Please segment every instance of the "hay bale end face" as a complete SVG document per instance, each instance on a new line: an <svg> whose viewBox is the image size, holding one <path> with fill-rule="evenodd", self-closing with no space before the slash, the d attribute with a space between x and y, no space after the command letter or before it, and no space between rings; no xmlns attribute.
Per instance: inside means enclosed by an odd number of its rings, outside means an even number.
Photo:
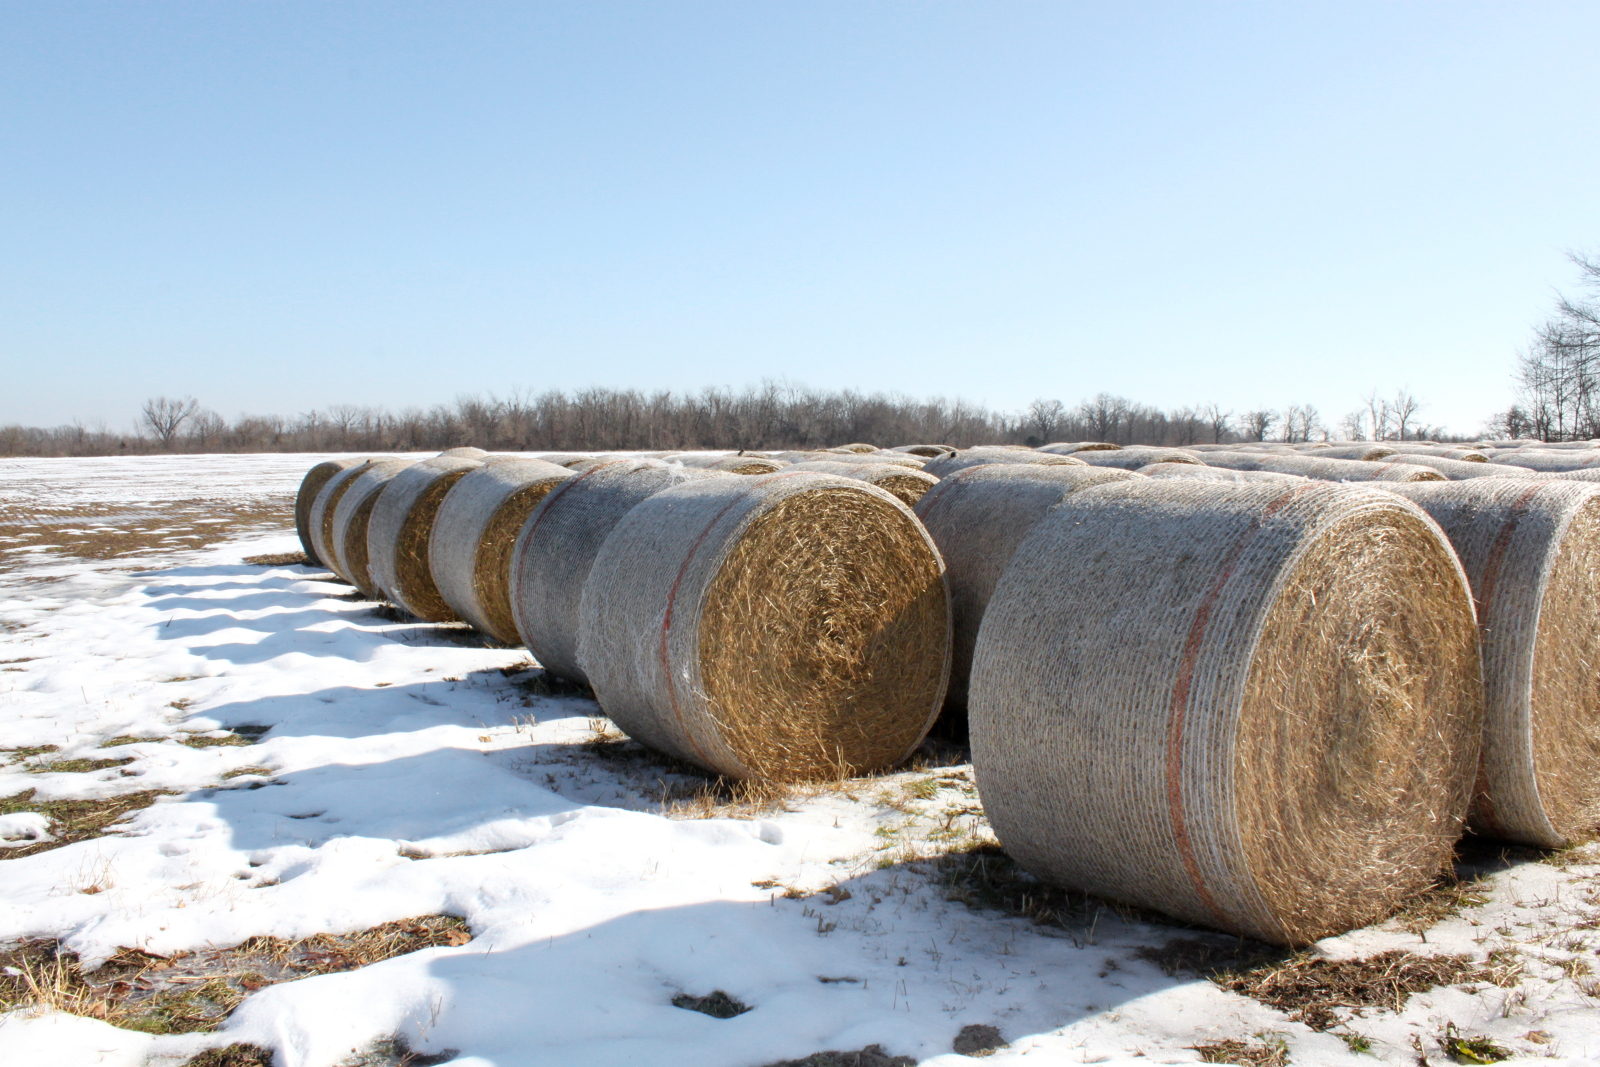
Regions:
<svg viewBox="0 0 1600 1067"><path fill-rule="evenodd" d="M738 477L725 472L683 467L649 459L615 461L592 468L554 487L529 516L518 535L512 552L510 598L515 628L522 641L546 670L578 682L588 682L577 656L578 615L582 589L601 545L618 522L636 505L660 491L688 481Z"/></svg>
<svg viewBox="0 0 1600 1067"><path fill-rule="evenodd" d="M430 572L443 600L461 619L505 644L520 644L510 601L511 551L528 516L555 486L575 476L573 472L543 461L518 459L493 463L467 473L446 493L436 515L428 550Z"/></svg>
<svg viewBox="0 0 1600 1067"><path fill-rule="evenodd" d="M1081 489L1140 477L1128 471L1070 466L1017 464L991 464L964 469L938 482L918 503L915 510L944 559L952 612L952 665L941 731L959 737L965 736L968 680L978 633L990 596L1017 547L1051 508Z"/></svg>
<svg viewBox="0 0 1600 1067"><path fill-rule="evenodd" d="M1203 482L1144 479L1079 491L1049 513L1018 549L989 602L975 652L969 709L976 776L987 813L1006 851L1041 878L1268 942L1299 945L1376 920L1430 881L1448 860L1464 821L1478 758L1482 713L1477 634L1466 578L1437 525L1421 509L1383 490L1313 483L1221 486Z"/></svg>
<svg viewBox="0 0 1600 1067"><path fill-rule="evenodd" d="M1574 482L1520 478L1395 487L1395 491L1423 507L1441 526L1457 551L1477 598L1483 648L1486 713L1482 766L1470 821L1483 833L1540 847L1566 847L1600 828L1600 487Z"/></svg>
<svg viewBox="0 0 1600 1067"><path fill-rule="evenodd" d="M923 471L896 464L853 463L849 462L809 461L788 468L794 470L804 470L840 477L855 478L877 486L891 493L909 507L914 507L924 494L940 480Z"/></svg>
<svg viewBox="0 0 1600 1067"><path fill-rule="evenodd" d="M1083 459L1073 456L1058 455L1027 449L1016 449L993 446L984 446L964 450L928 461L921 469L937 478L942 478L968 467L998 463L1067 466L1087 466Z"/></svg>
<svg viewBox="0 0 1600 1067"><path fill-rule="evenodd" d="M731 777L789 780L856 774L893 765L910 753L924 736L940 705L948 671L949 611L939 554L912 512L888 493L860 481L808 472L785 472L756 478L688 483L649 497L618 523L597 556L582 594L579 657L603 710L629 735L657 749Z"/></svg>
<svg viewBox="0 0 1600 1067"><path fill-rule="evenodd" d="M412 463L406 460L392 459L373 462L353 481L340 499L334 511L330 541L334 548L337 561L336 572L370 599L378 599L381 595L371 580L367 542L367 534L372 510L385 485Z"/></svg>
<svg viewBox="0 0 1600 1067"><path fill-rule="evenodd" d="M338 504L355 479L376 461L372 459L363 459L336 473L328 479L312 504L308 518L308 526L311 537L316 547L318 559L331 570L337 561L337 553L333 540L333 521Z"/></svg>
<svg viewBox="0 0 1600 1067"><path fill-rule="evenodd" d="M315 540L312 536L310 520L312 506L321 490L334 475L360 461L351 459L339 459L321 462L313 466L304 477L297 493L295 505L296 530L304 552L310 562L315 565L322 562Z"/></svg>
<svg viewBox="0 0 1600 1067"><path fill-rule="evenodd" d="M374 586L394 604L425 622L457 621L457 615L442 598L432 577L429 560L433 523L443 498L460 478L483 465L476 460L440 456L417 463L396 475L377 497L368 524L369 569Z"/></svg>

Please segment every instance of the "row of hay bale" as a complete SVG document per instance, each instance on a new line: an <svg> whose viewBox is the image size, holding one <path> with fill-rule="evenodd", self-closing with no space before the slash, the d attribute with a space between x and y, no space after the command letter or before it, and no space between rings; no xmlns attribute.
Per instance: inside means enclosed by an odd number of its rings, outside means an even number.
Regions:
<svg viewBox="0 0 1600 1067"><path fill-rule="evenodd" d="M503 640L525 643L547 669L591 684L604 710L635 739L720 773L744 777L832 776L891 766L915 748L940 712L953 731L968 726L985 813L1011 855L1043 879L1268 941L1298 945L1382 917L1442 870L1463 827L1544 848L1567 845L1600 823L1600 487L1531 466L1456 456L1422 457L1496 472L1478 477L1365 449L1123 449L1096 444L990 448L776 455L749 475L713 456L443 457L414 464L384 459L307 475L303 540L344 577L424 618L460 617ZM914 507L850 473L877 464L922 475Z"/></svg>

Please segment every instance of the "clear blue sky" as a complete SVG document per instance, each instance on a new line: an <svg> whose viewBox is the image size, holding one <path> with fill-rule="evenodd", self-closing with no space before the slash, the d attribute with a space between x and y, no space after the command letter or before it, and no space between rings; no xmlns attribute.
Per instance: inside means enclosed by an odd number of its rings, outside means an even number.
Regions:
<svg viewBox="0 0 1600 1067"><path fill-rule="evenodd" d="M1312 402L1333 422L1369 390L1409 386L1428 402L1424 417L1468 433L1510 400L1512 354L1574 276L1562 252L1600 247L1600 4L1095 5L980 3L10 3L0 18L0 420L47 426L79 417L127 427L146 395L191 393L226 417L339 404L427 405L463 393L601 385L688 389L782 377L811 385L964 397L1004 408L1110 391L1164 406L1214 400L1237 409Z"/></svg>

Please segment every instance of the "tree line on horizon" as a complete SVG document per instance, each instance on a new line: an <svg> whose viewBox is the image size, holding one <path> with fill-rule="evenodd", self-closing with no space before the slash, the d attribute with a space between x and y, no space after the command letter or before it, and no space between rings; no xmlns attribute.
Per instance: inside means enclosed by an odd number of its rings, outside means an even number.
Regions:
<svg viewBox="0 0 1600 1067"><path fill-rule="evenodd" d="M1009 413L945 398L921 400L902 395L820 390L770 381L741 390L706 389L697 393L603 388L514 394L507 399L464 395L425 410L339 405L291 417L244 415L230 423L194 399L159 397L146 401L134 433L76 423L52 429L0 426L0 455L79 456L158 453L343 452L412 452L470 445L493 451L560 451L702 449L803 450L863 441L886 446L914 443L1035 445L1067 439L1170 446L1273 440L1296 442L1333 439L1452 439L1417 418L1422 403L1404 389L1388 400L1370 394L1365 408L1342 419L1335 434L1311 404L1236 413L1213 403L1166 410L1104 393L1070 406L1057 399L1038 399L1021 412Z"/></svg>

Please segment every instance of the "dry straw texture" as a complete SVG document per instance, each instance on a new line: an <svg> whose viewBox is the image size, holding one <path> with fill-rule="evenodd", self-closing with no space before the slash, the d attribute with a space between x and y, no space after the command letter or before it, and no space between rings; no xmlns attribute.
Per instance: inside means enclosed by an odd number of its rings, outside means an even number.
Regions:
<svg viewBox="0 0 1600 1067"><path fill-rule="evenodd" d="M969 467L998 463L1067 466L1086 466L1083 460L1073 456L1064 456L1030 450L1020 450L989 446L982 446L959 451L950 455L930 460L921 469L939 479Z"/></svg>
<svg viewBox="0 0 1600 1067"><path fill-rule="evenodd" d="M658 460L617 460L592 468L556 486L532 512L520 531L512 552L510 597L516 632L543 668L578 682L588 682L577 657L578 614L582 590L597 553L611 531L633 507L658 492L688 481L734 478L727 473L679 466Z"/></svg>
<svg viewBox="0 0 1600 1067"><path fill-rule="evenodd" d="M724 453L686 453L670 455L667 462L680 464L687 467L722 471L743 475L773 473L787 466L785 462L758 455L744 455Z"/></svg>
<svg viewBox="0 0 1600 1067"><path fill-rule="evenodd" d="M482 461L488 457L489 453L482 449L470 446L458 446L444 451L439 454L439 458L446 458L469 459Z"/></svg>
<svg viewBox="0 0 1600 1067"><path fill-rule="evenodd" d="M1483 649L1486 716L1482 764L1472 817L1475 827L1489 834L1542 847L1564 847L1600 827L1600 487L1558 481L1521 478L1400 487L1396 490L1428 511L1439 522L1456 549L1476 594Z"/></svg>
<svg viewBox="0 0 1600 1067"><path fill-rule="evenodd" d="M369 569L374 586L394 604L426 622L455 621L457 616L439 594L429 568L429 552L434 518L445 495L462 476L482 466L477 460L442 456L416 463L393 478L380 494L373 507L368 526Z"/></svg>
<svg viewBox="0 0 1600 1067"><path fill-rule="evenodd" d="M1484 461L1475 462L1449 458L1440 455L1416 452L1400 452L1388 457L1390 463L1419 465L1436 471L1449 480L1462 480L1486 477L1526 477L1536 475L1530 468L1510 465L1490 464Z"/></svg>
<svg viewBox="0 0 1600 1067"><path fill-rule="evenodd" d="M330 541L336 554L335 571L371 599L378 599L379 593L371 579L367 546L367 535L372 509L385 486L401 471L411 465L411 461L395 459L373 461L351 483L334 510Z"/></svg>
<svg viewBox="0 0 1600 1067"><path fill-rule="evenodd" d="M1162 462L1139 468L1138 473L1154 478L1174 478L1213 482L1229 482L1233 483L1303 481L1307 480L1301 476L1268 471L1236 470L1186 463Z"/></svg>
<svg viewBox="0 0 1600 1067"><path fill-rule="evenodd" d="M313 565L323 562L312 535L310 519L312 507L321 490L334 475L360 461L350 459L339 459L321 462L313 466L304 477L296 497L295 508L296 529L304 552Z"/></svg>
<svg viewBox="0 0 1600 1067"><path fill-rule="evenodd" d="M1466 578L1438 527L1417 507L1380 489L1320 484L1222 486L1201 482L1143 479L1081 491L1050 512L1018 550L990 601L976 649L969 706L975 769L985 808L1007 852L1042 878L1265 941L1297 945L1376 920L1429 882L1448 861L1464 821L1479 751L1483 710L1476 627Z"/></svg>
<svg viewBox="0 0 1600 1067"><path fill-rule="evenodd" d="M1113 451L1088 451L1077 453L1075 457L1092 466L1136 471L1143 467L1157 463L1184 463L1198 465L1203 462L1197 453L1181 449L1140 446L1131 446Z"/></svg>
<svg viewBox="0 0 1600 1067"><path fill-rule="evenodd" d="M354 481L375 460L363 459L336 473L328 479L314 500L308 518L308 527L316 548L316 556L324 565L332 569L337 560L337 552L332 541L334 516L339 502Z"/></svg>
<svg viewBox="0 0 1600 1067"><path fill-rule="evenodd" d="M880 451L878 447L868 443L858 442L829 448L823 451L838 453L853 453L862 454Z"/></svg>
<svg viewBox="0 0 1600 1067"><path fill-rule="evenodd" d="M521 459L490 464L464 474L445 495L435 518L429 548L430 572L443 600L461 619L506 644L521 644L516 630L509 593L512 551L519 533L529 515L555 486L575 476L571 471L540 460Z"/></svg>
<svg viewBox="0 0 1600 1067"><path fill-rule="evenodd" d="M913 444L909 445L896 446L888 451L923 457L932 458L958 451L954 446L940 444Z"/></svg>
<svg viewBox="0 0 1600 1067"><path fill-rule="evenodd" d="M1301 475L1308 478L1331 481L1365 482L1370 481L1388 482L1443 481L1445 476L1426 467L1387 460L1374 462L1341 459L1290 453L1286 454L1266 451L1206 452L1203 461L1213 467L1241 470L1262 470Z"/></svg>
<svg viewBox="0 0 1600 1067"><path fill-rule="evenodd" d="M1549 450L1518 449L1513 451L1499 452L1489 458L1490 464L1518 466L1538 472L1551 473L1596 468L1600 468L1600 456L1585 449Z"/></svg>
<svg viewBox="0 0 1600 1067"><path fill-rule="evenodd" d="M991 464L965 469L939 481L921 500L915 509L944 559L951 600L952 628L952 666L946 704L951 728L959 734L968 700L968 679L979 628L992 593L1017 547L1050 509L1082 488L1139 478L1132 472L1076 466Z"/></svg>
<svg viewBox="0 0 1600 1067"><path fill-rule="evenodd" d="M1081 452L1094 451L1113 451L1120 450L1122 446L1110 442L1096 441L1086 442L1055 442L1040 446L1037 450L1051 454L1070 455Z"/></svg>
<svg viewBox="0 0 1600 1067"><path fill-rule="evenodd" d="M939 555L913 514L888 493L857 480L804 472L785 472L759 478L686 483L648 498L620 521L599 552L582 595L579 657L604 710L629 735L662 751L731 777L786 780L858 774L896 764L918 745L938 711L948 672L949 612Z"/></svg>
<svg viewBox="0 0 1600 1067"><path fill-rule="evenodd" d="M938 479L922 470L889 463L861 463L818 461L794 464L790 469L807 471L862 480L890 492L909 507L913 507L930 488L938 483Z"/></svg>

